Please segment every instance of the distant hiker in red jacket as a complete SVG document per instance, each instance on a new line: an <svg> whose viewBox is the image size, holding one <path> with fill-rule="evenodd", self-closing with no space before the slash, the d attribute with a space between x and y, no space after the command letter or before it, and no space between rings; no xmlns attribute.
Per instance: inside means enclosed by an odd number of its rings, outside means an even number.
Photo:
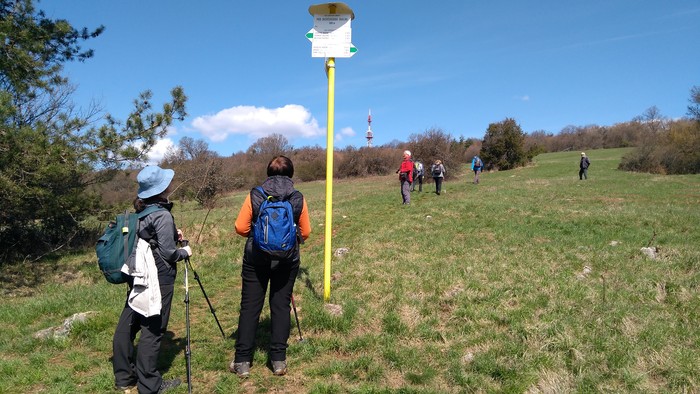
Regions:
<svg viewBox="0 0 700 394"><path fill-rule="evenodd" d="M411 160L411 152L407 150L403 152L403 160L400 167L397 171L401 185L401 193L404 205L410 205L410 187L413 181L412 175L413 171L413 163Z"/></svg>

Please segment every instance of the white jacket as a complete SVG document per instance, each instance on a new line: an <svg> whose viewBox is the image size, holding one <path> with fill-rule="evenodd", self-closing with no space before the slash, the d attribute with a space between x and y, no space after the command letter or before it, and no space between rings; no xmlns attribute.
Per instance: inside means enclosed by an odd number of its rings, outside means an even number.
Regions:
<svg viewBox="0 0 700 394"><path fill-rule="evenodd" d="M162 306L160 288L158 278L158 272L150 245L147 241L139 238L135 252L135 258L127 260L121 270L124 273L133 277L133 287L128 297L128 305L135 311L143 316L148 317L160 314Z"/></svg>

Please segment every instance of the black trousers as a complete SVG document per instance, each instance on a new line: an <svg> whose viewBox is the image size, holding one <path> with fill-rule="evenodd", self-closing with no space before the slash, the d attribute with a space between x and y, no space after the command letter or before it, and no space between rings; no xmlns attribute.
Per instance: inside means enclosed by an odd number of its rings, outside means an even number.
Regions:
<svg viewBox="0 0 700 394"><path fill-rule="evenodd" d="M250 264L244 259L242 267L242 286L240 311L235 352L234 362L253 361L255 342L255 337L268 286L270 287L269 297L271 328L269 356L271 361L281 361L286 360L287 343L290 332L290 306L293 288L299 269L299 260L288 262L280 262L276 269L272 270L269 263Z"/></svg>
<svg viewBox="0 0 700 394"><path fill-rule="evenodd" d="M587 179L587 168L580 168L579 175L580 180Z"/></svg>
<svg viewBox="0 0 700 394"><path fill-rule="evenodd" d="M442 188L443 177L434 177L435 184L436 188L436 194L440 195Z"/></svg>
<svg viewBox="0 0 700 394"><path fill-rule="evenodd" d="M423 180L423 175L418 176L414 177L414 182L413 182L411 187L411 191L415 191L415 186L417 182L419 186L419 192L422 192Z"/></svg>
<svg viewBox="0 0 700 394"><path fill-rule="evenodd" d="M147 318L131 309L126 302L116 328L113 339L113 368L116 386L129 386L137 384L139 393L158 393L162 382L162 377L157 368L158 357L160 349L161 339L167 328L173 296L174 284L160 285L162 307L160 315L152 316ZM140 331L141 333L137 350L136 359L134 359L134 342L136 335Z"/></svg>

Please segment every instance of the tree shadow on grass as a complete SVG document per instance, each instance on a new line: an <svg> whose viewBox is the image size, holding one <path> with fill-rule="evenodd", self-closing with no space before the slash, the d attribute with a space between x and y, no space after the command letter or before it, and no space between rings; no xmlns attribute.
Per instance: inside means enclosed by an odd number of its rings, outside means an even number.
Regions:
<svg viewBox="0 0 700 394"><path fill-rule="evenodd" d="M85 274L85 270L92 269L99 273L95 262L83 261L78 265L74 265L60 264L60 257L47 257L38 262L26 262L0 265L0 292L3 296L18 297L28 297L34 295L37 288L46 283L69 283L75 281L87 282L86 284L96 282L90 276Z"/></svg>

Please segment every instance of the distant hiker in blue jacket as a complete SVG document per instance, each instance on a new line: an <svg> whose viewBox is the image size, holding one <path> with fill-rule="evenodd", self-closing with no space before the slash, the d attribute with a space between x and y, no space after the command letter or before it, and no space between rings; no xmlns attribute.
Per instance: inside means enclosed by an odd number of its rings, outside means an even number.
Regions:
<svg viewBox="0 0 700 394"><path fill-rule="evenodd" d="M483 169L484 165L482 159L477 155L475 155L472 160L471 164L471 168L474 173L474 178L473 183L478 185L479 181L479 176Z"/></svg>

